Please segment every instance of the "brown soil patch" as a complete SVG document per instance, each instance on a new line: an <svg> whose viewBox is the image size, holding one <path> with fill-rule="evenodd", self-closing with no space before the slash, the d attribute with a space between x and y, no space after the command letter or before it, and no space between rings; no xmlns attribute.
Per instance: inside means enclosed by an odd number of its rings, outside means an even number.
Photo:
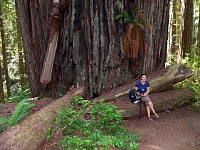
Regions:
<svg viewBox="0 0 200 150"><path fill-rule="evenodd" d="M191 110L186 108L182 108L177 110L176 110L166 113L160 113L160 118L151 122L144 116L140 119L130 119L125 121L128 129L130 130L134 130L134 131L142 136L142 140L140 141L139 142L139 146L138 150L200 150L200 112L193 110Z"/></svg>

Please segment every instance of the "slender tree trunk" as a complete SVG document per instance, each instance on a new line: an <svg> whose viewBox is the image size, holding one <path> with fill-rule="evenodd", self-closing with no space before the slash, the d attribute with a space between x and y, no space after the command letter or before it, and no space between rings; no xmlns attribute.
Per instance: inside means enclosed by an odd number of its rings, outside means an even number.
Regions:
<svg viewBox="0 0 200 150"><path fill-rule="evenodd" d="M193 36L193 0L181 0L181 5L182 3L181 10L181 38L180 36L181 41L180 45L181 57L184 58L186 57L186 53L187 53L191 52L191 48L193 41L192 34Z"/></svg>
<svg viewBox="0 0 200 150"><path fill-rule="evenodd" d="M23 61L24 59L23 54L22 41L20 32L20 28L18 19L16 19L17 27L17 44L18 48L19 62L19 66L20 80L21 89L23 89L23 88L25 84L25 79L24 74L25 76L25 70L24 61Z"/></svg>
<svg viewBox="0 0 200 150"><path fill-rule="evenodd" d="M176 13L177 9L176 8L177 3L177 0L173 0L172 7L172 15L173 13L172 22L172 41L171 50L171 54L174 55L176 51L177 49L178 51L177 47L176 42L176 19L177 19L176 15L177 11Z"/></svg>
<svg viewBox="0 0 200 150"><path fill-rule="evenodd" d="M175 63L175 55L178 49L177 45L178 45L176 41L177 31L176 32L177 26L177 0L172 0L171 3L171 7L170 12L171 10L170 15L171 13L170 17L169 32L168 43L168 47L170 55L169 58L170 56L170 62L171 64Z"/></svg>
<svg viewBox="0 0 200 150"><path fill-rule="evenodd" d="M2 70L1 64L2 66L1 61L0 59L0 103L5 103L4 96L3 83L3 82L2 75L3 77Z"/></svg>
<svg viewBox="0 0 200 150"><path fill-rule="evenodd" d="M196 55L200 55L200 1L199 3L199 15L198 28L197 38L196 43Z"/></svg>
<svg viewBox="0 0 200 150"><path fill-rule="evenodd" d="M10 96L11 94L10 84L10 80L8 70L7 55L5 43L5 38L4 27L4 23L2 15L2 6L1 6L2 4L0 3L0 27L1 33L2 45L3 61L3 66L5 75L6 81L7 95Z"/></svg>

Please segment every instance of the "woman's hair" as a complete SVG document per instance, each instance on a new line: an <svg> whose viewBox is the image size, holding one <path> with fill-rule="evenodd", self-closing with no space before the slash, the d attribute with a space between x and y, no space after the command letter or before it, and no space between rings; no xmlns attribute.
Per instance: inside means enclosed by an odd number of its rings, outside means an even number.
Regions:
<svg viewBox="0 0 200 150"><path fill-rule="evenodd" d="M144 74L141 74L140 78L142 78L143 75L147 76L145 75L147 74L142 73Z"/></svg>

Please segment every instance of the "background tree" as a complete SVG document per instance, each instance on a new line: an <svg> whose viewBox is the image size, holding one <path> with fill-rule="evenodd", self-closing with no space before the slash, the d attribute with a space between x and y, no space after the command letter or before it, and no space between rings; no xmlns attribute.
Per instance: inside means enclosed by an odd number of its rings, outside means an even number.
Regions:
<svg viewBox="0 0 200 150"><path fill-rule="evenodd" d="M196 47L197 47L196 52L197 55L200 55L200 19L199 19L198 24L198 30L197 34L196 43L197 44ZM200 18L200 1L198 5L199 5L199 14L198 19L199 17Z"/></svg>
<svg viewBox="0 0 200 150"><path fill-rule="evenodd" d="M4 98L4 93L3 86L3 82L2 75L3 77L2 73L1 60L0 63L0 103L5 103Z"/></svg>
<svg viewBox="0 0 200 150"><path fill-rule="evenodd" d="M169 0L142 1L135 1L134 4L142 9L146 18L151 25L150 33L144 29L143 32L145 42L140 51L136 62L135 63L137 69L136 72L131 72L128 65L128 60L123 51L123 36L126 28L125 24L121 26L120 21L116 21L114 17L119 14L125 9L128 10L130 6L130 1L117 1L113 0L109 1L105 0L101 1L85 1L73 0L67 1L63 0L59 1L55 1L44 0L38 1L16 0L17 9L19 13L19 17L24 48L26 59L26 63L29 80L32 96L38 96L43 89L40 82L40 77L42 72L45 68L42 69L45 56L48 48L51 43L52 29L58 27L58 41L56 42L57 46L53 45L55 47L50 49L55 52L55 55L51 79L50 84L46 85L46 90L50 91L50 95L58 96L60 91L64 88L68 89L74 86L85 86L88 94L90 98L98 96L103 92L113 88L121 84L129 79L133 79L143 72L147 73L164 67L166 58L167 35L169 8ZM53 22L56 17L61 21L55 24Z"/></svg>
<svg viewBox="0 0 200 150"><path fill-rule="evenodd" d="M171 59L168 60L168 62L173 64L174 63L175 63L177 52L179 43L179 38L177 30L180 31L180 5L179 0L172 0L170 3L170 14L169 29L168 46L169 56L167 57Z"/></svg>
<svg viewBox="0 0 200 150"><path fill-rule="evenodd" d="M19 65L20 80L21 89L23 90L23 88L25 84L25 71L24 62L23 49L21 37L20 28L18 18L16 18L17 35L15 40L16 40L18 52L19 59L19 63L18 67ZM16 14L17 16L17 12L16 10Z"/></svg>
<svg viewBox="0 0 200 150"><path fill-rule="evenodd" d="M193 0L181 0L181 16L182 14L181 21L181 32L180 43L179 56L181 53L181 57L184 58L186 57L186 53L192 52L191 51L192 46L193 42Z"/></svg>
<svg viewBox="0 0 200 150"><path fill-rule="evenodd" d="M3 62L3 67L5 75L6 83L7 95L10 96L11 94L10 84L10 80L8 70L7 54L6 49L5 34L4 29L5 31L4 26L4 25L2 10L2 3L0 3L0 17L1 15L0 22L1 38L2 46Z"/></svg>

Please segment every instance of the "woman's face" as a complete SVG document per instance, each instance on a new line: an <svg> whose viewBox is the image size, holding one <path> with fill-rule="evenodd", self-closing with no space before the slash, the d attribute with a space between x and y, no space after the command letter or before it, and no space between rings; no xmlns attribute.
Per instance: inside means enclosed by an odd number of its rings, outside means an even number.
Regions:
<svg viewBox="0 0 200 150"><path fill-rule="evenodd" d="M141 79L142 81L146 81L146 75L142 75Z"/></svg>

